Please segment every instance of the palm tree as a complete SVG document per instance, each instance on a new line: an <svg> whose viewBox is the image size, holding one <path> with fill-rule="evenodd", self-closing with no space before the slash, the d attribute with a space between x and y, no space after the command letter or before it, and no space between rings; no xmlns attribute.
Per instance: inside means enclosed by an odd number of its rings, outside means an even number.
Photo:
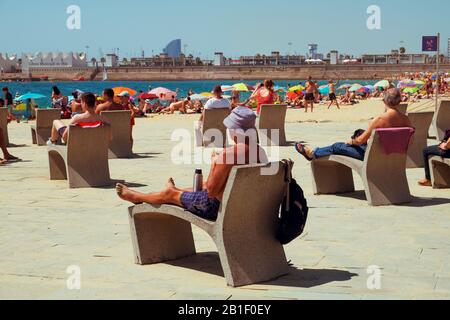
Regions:
<svg viewBox="0 0 450 320"><path fill-rule="evenodd" d="M401 47L400 50L400 54L405 54L406 52L406 48L405 47Z"/></svg>
<svg viewBox="0 0 450 320"><path fill-rule="evenodd" d="M101 61L103 68L105 66L106 60L103 56L100 61Z"/></svg>
<svg viewBox="0 0 450 320"><path fill-rule="evenodd" d="M96 67L97 66L97 62L96 58L92 58L91 61L93 67Z"/></svg>

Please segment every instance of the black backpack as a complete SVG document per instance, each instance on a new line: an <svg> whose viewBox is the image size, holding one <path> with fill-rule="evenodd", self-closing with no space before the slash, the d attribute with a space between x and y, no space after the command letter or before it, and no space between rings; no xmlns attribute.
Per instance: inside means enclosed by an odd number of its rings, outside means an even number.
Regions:
<svg viewBox="0 0 450 320"><path fill-rule="evenodd" d="M279 218L279 224L276 237L279 242L284 245L288 244L303 234L307 220L309 209L302 189L292 177L292 170L294 163L290 161L284 161L286 168L286 176L285 180L287 186L286 191L286 195L283 201Z"/></svg>

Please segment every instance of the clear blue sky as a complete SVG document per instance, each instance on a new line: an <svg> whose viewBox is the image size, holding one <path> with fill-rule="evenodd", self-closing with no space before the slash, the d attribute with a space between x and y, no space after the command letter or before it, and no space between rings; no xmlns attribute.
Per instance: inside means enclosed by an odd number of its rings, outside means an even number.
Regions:
<svg viewBox="0 0 450 320"><path fill-rule="evenodd" d="M326 53L333 49L356 55L364 53L382 53L401 46L400 40L409 52L421 52L421 35L442 34L442 51L447 52L447 40L450 36L450 0L321 0L313 1L291 0L227 0L223 1L203 0L131 0L125 1L93 0L46 0L32 1L0 0L2 41L0 51L13 53L47 51L84 51L86 44L90 46L89 55L99 56L100 49L105 53L111 52L113 48L121 47L120 56L139 55L143 48L147 56L161 52L163 47L172 39L181 38L184 44L188 44L187 52L211 58L215 51L222 51L228 56L259 53L266 54L276 51L306 54L308 43L318 43L320 52ZM66 8L73 3L81 7L82 30L71 31L66 28ZM381 6L382 31L371 31L366 28L367 7L373 4ZM288 42L293 43L290 50Z"/></svg>

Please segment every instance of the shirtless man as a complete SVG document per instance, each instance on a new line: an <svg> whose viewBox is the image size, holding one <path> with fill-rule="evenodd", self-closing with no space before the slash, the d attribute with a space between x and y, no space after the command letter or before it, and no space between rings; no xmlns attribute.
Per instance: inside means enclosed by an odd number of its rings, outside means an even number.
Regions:
<svg viewBox="0 0 450 320"><path fill-rule="evenodd" d="M84 93L78 90L72 93L72 95L74 98L71 103L72 117L73 117L76 115L83 113L83 111L81 105L81 101L80 97Z"/></svg>
<svg viewBox="0 0 450 320"><path fill-rule="evenodd" d="M310 75L306 84L306 88L305 105L305 110L306 114L308 111L308 107L311 107L311 112L313 112L314 107L315 93L317 90L315 83L312 81L312 77Z"/></svg>
<svg viewBox="0 0 450 320"><path fill-rule="evenodd" d="M358 136L354 136L351 140L346 143L336 143L330 146L314 149L301 143L297 143L294 149L309 161L311 161L332 155L338 155L345 156L359 160L364 161L366 150L373 131L380 128L394 128L413 127L408 117L400 112L399 112L398 108L401 102L401 91L398 89L389 89L384 97L384 101L387 111L372 121L367 129Z"/></svg>
<svg viewBox="0 0 450 320"><path fill-rule="evenodd" d="M336 104L337 108L340 110L339 102L338 102L336 94L336 87L339 83L339 81L336 83L333 82L333 80L329 80L329 97L330 103L328 107L329 110L333 104Z"/></svg>
<svg viewBox="0 0 450 320"><path fill-rule="evenodd" d="M69 128L71 125L75 125L83 123L95 123L100 122L106 124L110 124L110 122L107 118L97 114L95 108L96 102L96 98L94 94L90 93L84 93L81 98L81 103L84 114L76 115L67 125L60 120L55 120L53 126L50 140L46 144L50 146L56 144L59 138L66 142L68 141Z"/></svg>
<svg viewBox="0 0 450 320"><path fill-rule="evenodd" d="M129 190L126 186L118 183L116 190L119 197L124 200L135 204L142 203L148 203L154 205L158 205L167 204L179 206L202 218L215 221L217 218L223 196L229 176L233 167L237 165L241 165L259 163L268 163L267 156L257 143L248 138L244 139L239 138L240 130L247 132L250 130L255 130L256 120L256 115L250 109L243 107L237 107L224 122L225 126L229 129L236 145L226 149L222 153L213 155L210 175L203 187L203 191L194 193L192 189L181 189L177 188L173 179L169 179L168 185L164 191L156 193L145 194ZM258 148L257 157L253 158L251 157L254 146Z"/></svg>
<svg viewBox="0 0 450 320"><path fill-rule="evenodd" d="M106 111L119 111L124 110L124 107L120 104L116 103L114 100L115 95L113 90L111 89L105 89L103 92L103 101L105 102L97 106L96 111L97 114L101 114L101 112Z"/></svg>

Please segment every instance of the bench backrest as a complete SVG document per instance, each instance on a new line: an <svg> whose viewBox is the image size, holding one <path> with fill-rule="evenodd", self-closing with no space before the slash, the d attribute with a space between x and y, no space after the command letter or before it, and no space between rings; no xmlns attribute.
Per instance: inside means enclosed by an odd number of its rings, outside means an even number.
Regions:
<svg viewBox="0 0 450 320"><path fill-rule="evenodd" d="M53 126L53 122L61 118L61 110L59 109L37 109L36 112L36 129L51 129Z"/></svg>
<svg viewBox="0 0 450 320"><path fill-rule="evenodd" d="M273 233L275 237L278 216L280 208L285 192L285 165L281 162L276 162L269 165L256 165L240 166L233 168L226 187L222 203L222 208L217 221L221 226L220 230L227 230L233 233L235 237L239 237L239 234L245 233L248 228L255 228L260 232L267 234Z"/></svg>
<svg viewBox="0 0 450 320"><path fill-rule="evenodd" d="M261 110L259 121L259 130L261 130L260 135L263 137L267 136L268 140L266 144L264 140L262 143L269 146L274 145L279 145L284 146L286 143L285 125L287 109L287 105L262 105ZM275 133L274 130L278 130L278 133ZM272 141L277 140L279 141Z"/></svg>
<svg viewBox="0 0 450 320"><path fill-rule="evenodd" d="M5 106L4 108L0 108L0 127L3 131L4 138L7 145L9 144L8 129L7 130L8 121L7 123L8 114L8 110Z"/></svg>
<svg viewBox="0 0 450 320"><path fill-rule="evenodd" d="M128 111L105 111L100 114L104 116L111 122L112 136L112 140L110 144L110 149L114 152L123 153L126 149L127 153L131 153L131 139L130 135L131 125L131 111L127 110Z"/></svg>
<svg viewBox="0 0 450 320"><path fill-rule="evenodd" d="M111 125L103 125L97 128L82 128L78 126L71 126L69 129L69 135L67 143L67 165L69 166L73 165L79 169L81 167L84 172L83 175L88 175L92 173L93 175L108 162L108 152L111 133ZM77 164L83 164L81 166Z"/></svg>
<svg viewBox="0 0 450 320"><path fill-rule="evenodd" d="M415 131L413 128L394 128L390 129L379 129L374 131L370 140L369 141L365 156L365 172L370 175L370 171L375 172L388 172L396 168L406 167L406 163L407 155L410 143Z"/></svg>
<svg viewBox="0 0 450 320"><path fill-rule="evenodd" d="M225 119L230 115L230 110L226 108L221 109L216 109L204 110L205 117L203 123L203 130L204 142L207 144L211 143L211 136L207 133L211 133L216 138L218 138L217 135L220 132L223 141L215 143L215 147L221 148L226 146L227 129L223 123Z"/></svg>
<svg viewBox="0 0 450 320"><path fill-rule="evenodd" d="M427 138L428 134L434 114L434 112L416 112L412 113L408 113L408 117L410 120L413 128L417 129L416 130L415 136L417 137L418 136Z"/></svg>
<svg viewBox="0 0 450 320"><path fill-rule="evenodd" d="M438 109L435 115L434 121L434 125L437 131L437 137L439 141L443 140L445 136L446 130L450 129L450 100L442 100Z"/></svg>

